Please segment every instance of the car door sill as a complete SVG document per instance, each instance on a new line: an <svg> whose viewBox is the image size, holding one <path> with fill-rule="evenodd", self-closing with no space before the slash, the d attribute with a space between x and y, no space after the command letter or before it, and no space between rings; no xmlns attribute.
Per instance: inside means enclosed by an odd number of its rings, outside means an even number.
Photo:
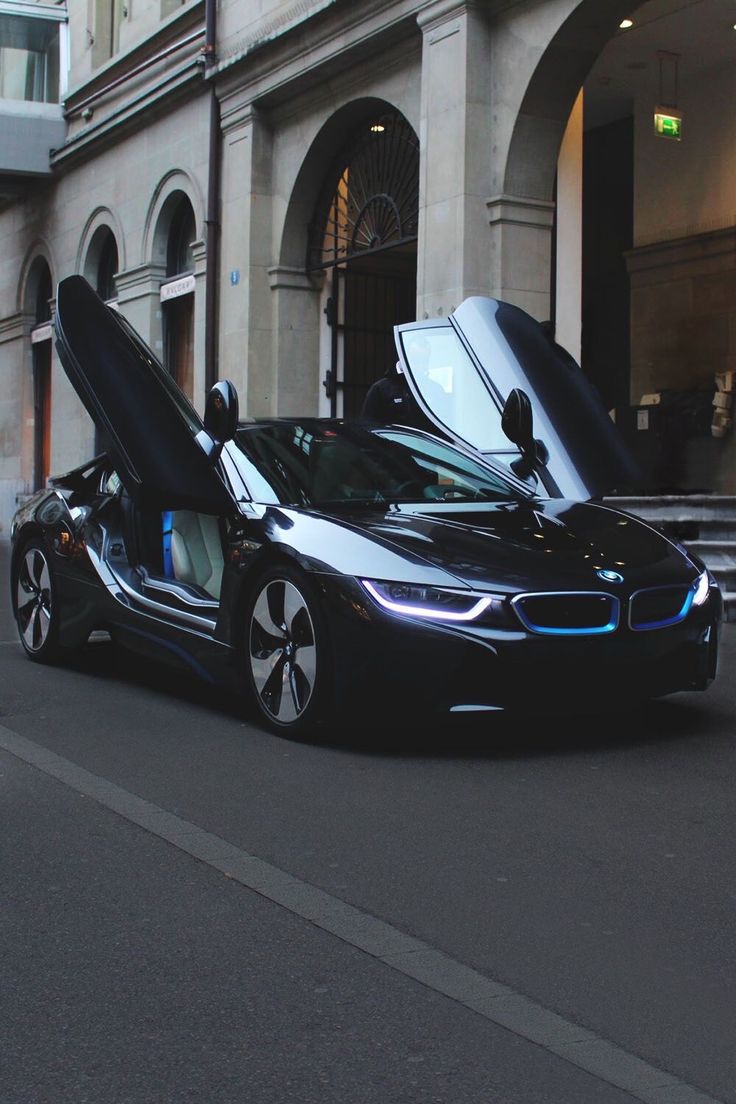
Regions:
<svg viewBox="0 0 736 1104"><path fill-rule="evenodd" d="M182 626L190 626L213 636L216 624L216 617L206 617L202 615L204 611L198 614L192 613L191 609L179 609L141 593L142 579L139 572L131 570L130 574L139 582L139 587L128 581L119 569L109 562L100 560L98 555L87 544L87 551L110 594L129 608L140 607L140 612L150 614ZM211 604L203 603L204 607L216 614L217 604L214 600Z"/></svg>

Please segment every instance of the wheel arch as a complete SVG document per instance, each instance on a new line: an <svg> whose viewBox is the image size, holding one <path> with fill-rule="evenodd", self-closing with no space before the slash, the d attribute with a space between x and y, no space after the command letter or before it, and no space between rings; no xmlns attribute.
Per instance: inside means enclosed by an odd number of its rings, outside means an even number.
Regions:
<svg viewBox="0 0 736 1104"><path fill-rule="evenodd" d="M34 520L24 522L20 527L13 535L11 546L11 578L13 578L23 547L29 539L34 538L45 539L45 532L42 526Z"/></svg>
<svg viewBox="0 0 736 1104"><path fill-rule="evenodd" d="M311 579L312 573L298 552L290 546L278 544L265 546L249 561L244 571L239 575L230 618L229 643L238 650L243 647L245 628L245 610L253 589L254 580L264 571L273 567L286 566L295 568Z"/></svg>

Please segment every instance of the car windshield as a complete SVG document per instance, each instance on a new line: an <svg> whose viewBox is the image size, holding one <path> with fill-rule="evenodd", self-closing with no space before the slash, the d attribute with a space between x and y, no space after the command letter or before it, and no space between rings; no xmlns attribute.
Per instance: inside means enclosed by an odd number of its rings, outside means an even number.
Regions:
<svg viewBox="0 0 736 1104"><path fill-rule="evenodd" d="M242 476L254 500L285 505L318 506L352 503L369 504L469 501L507 502L531 497L491 467L428 434L396 428L372 428L350 422L303 420L240 427L235 439Z"/></svg>

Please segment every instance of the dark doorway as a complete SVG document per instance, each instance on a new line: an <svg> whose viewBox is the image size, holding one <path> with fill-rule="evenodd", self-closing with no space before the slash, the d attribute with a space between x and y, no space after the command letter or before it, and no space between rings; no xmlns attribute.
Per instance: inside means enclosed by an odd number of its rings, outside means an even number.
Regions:
<svg viewBox="0 0 736 1104"><path fill-rule="evenodd" d="M32 342L33 401L34 405L34 454L33 477L34 490L45 488L50 472L51 386L52 341L50 333L47 338ZM48 266L44 263L39 273L35 296L35 322L36 328L51 321L51 311L52 281Z"/></svg>
<svg viewBox="0 0 736 1104"><path fill-rule="evenodd" d="M169 300L164 304L165 330L166 339L165 356L166 367L179 386L191 400L193 395L193 296L191 293Z"/></svg>
<svg viewBox="0 0 736 1104"><path fill-rule="evenodd" d="M625 257L633 242L633 118L626 118L586 131L584 136L583 203L583 285L581 351L581 365L596 385L608 409L630 405L630 286Z"/></svg>
<svg viewBox="0 0 736 1104"><path fill-rule="evenodd" d="M333 413L352 419L359 416L367 388L397 361L392 327L415 319L416 313L416 272L418 209L419 145L415 132L400 112L385 109L372 111L359 121L325 178L310 231L308 268L329 270L330 294L325 314L331 329L330 367L324 383Z"/></svg>
<svg viewBox="0 0 736 1104"><path fill-rule="evenodd" d="M194 294L190 291L169 299L162 304L165 366L188 397L193 399L193 368ZM196 235L194 213L187 197L182 196L172 216L167 241L166 280L192 274L194 267L192 244Z"/></svg>
<svg viewBox="0 0 736 1104"><path fill-rule="evenodd" d="M371 384L395 364L397 356L393 335L393 326L414 320L416 309L416 251L390 251L379 257L355 258L343 268L335 269L333 277L337 303L342 305L336 322L342 364L334 364L336 392L342 391L342 415L347 418L359 417L365 395Z"/></svg>
<svg viewBox="0 0 736 1104"><path fill-rule="evenodd" d="M50 436L51 414L51 363L52 343L50 339L33 344L34 444L34 490L45 488L50 472Z"/></svg>
<svg viewBox="0 0 736 1104"><path fill-rule="evenodd" d="M119 259L117 243L114 235L109 228L101 228L97 233L101 238L97 259L95 279L97 294L106 302L116 301L117 296L115 279L119 266ZM99 455L105 451L107 447L105 437L99 426L95 423L94 436L94 449L95 455Z"/></svg>

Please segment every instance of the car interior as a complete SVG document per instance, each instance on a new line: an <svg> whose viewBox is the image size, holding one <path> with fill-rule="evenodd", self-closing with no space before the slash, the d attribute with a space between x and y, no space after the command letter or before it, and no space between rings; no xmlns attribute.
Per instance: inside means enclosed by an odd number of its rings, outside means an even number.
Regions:
<svg viewBox="0 0 736 1104"><path fill-rule="evenodd" d="M164 551L168 545L170 556L164 555L164 575L168 576L170 569L173 579L200 587L215 598L219 600L224 563L219 518L186 510L164 512L162 534Z"/></svg>
<svg viewBox="0 0 736 1104"><path fill-rule="evenodd" d="M188 510L158 511L142 509L132 501L122 486L116 473L112 472L105 480L104 491L118 496L123 519L123 537L131 564L139 563L156 579L170 579L203 590L209 597L219 600L224 562L220 522L217 517Z"/></svg>

